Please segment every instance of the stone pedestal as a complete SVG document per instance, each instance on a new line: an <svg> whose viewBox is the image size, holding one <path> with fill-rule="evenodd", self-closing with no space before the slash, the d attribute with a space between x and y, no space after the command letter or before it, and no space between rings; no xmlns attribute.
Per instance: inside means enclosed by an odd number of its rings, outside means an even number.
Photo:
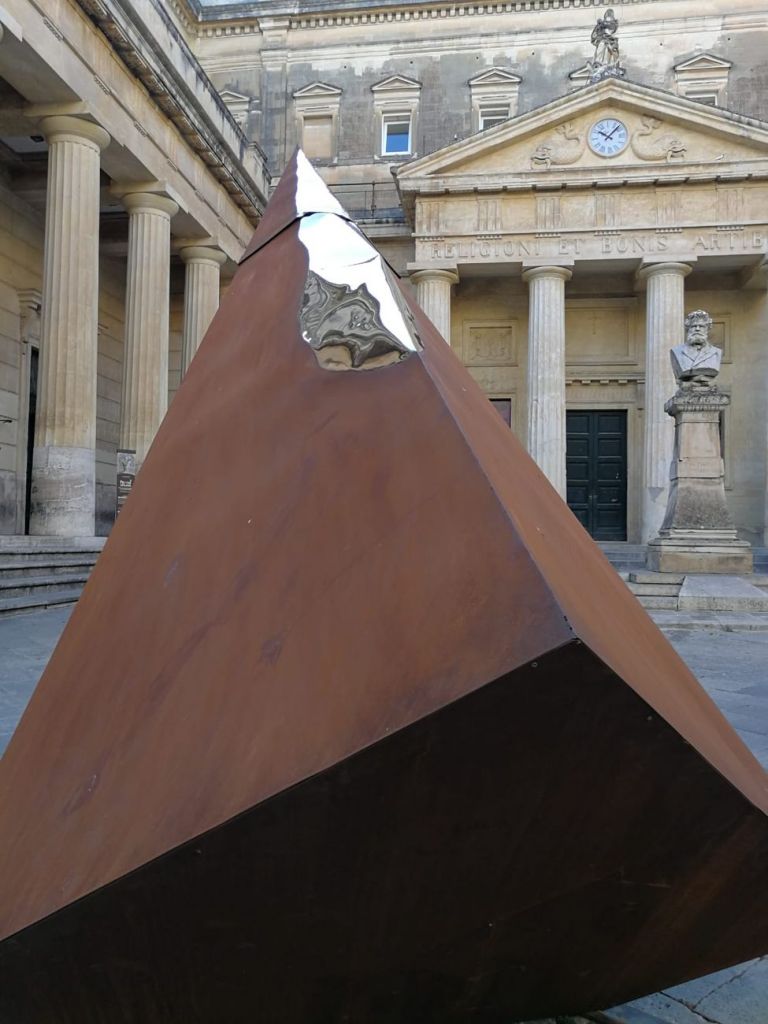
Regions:
<svg viewBox="0 0 768 1024"><path fill-rule="evenodd" d="M32 474L30 533L51 536L90 536L94 535L99 221L100 152L109 142L109 134L97 125L72 116L49 116L39 124L49 143L41 329L41 362Z"/></svg>
<svg viewBox="0 0 768 1024"><path fill-rule="evenodd" d="M527 371L528 403L528 422L527 441L529 453L561 496L566 497L566 467L565 284L573 275L569 269L559 266L543 266L524 271L523 278L529 285L528 352Z"/></svg>
<svg viewBox="0 0 768 1024"><path fill-rule="evenodd" d="M648 546L648 565L651 569L679 573L726 573L738 575L751 572L753 567L751 545L739 540L726 502L720 434L720 416L731 400L714 387L682 387L665 405L665 411L675 419L675 442L670 474L670 488L667 512L658 536Z"/></svg>

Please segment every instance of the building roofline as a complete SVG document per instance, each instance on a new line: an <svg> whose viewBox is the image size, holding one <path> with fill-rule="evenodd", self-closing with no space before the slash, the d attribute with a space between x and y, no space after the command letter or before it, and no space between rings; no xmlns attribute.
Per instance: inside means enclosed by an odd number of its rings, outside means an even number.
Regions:
<svg viewBox="0 0 768 1024"><path fill-rule="evenodd" d="M402 0L336 0L332 4L327 0L262 0L246 2L239 0L222 4L205 4L198 0L173 0L174 4L183 5L189 10L189 18L200 26L233 21L257 22L262 17L284 16L327 15L331 17L348 13L358 15L362 11L371 14L378 11L385 15L395 7L401 11L418 12L418 17L429 16L433 10L450 12L450 16L461 14L492 14L555 10L559 12L571 8L581 10L591 6L597 11L604 6L605 0L536 0L536 6L532 9L531 0L494 0L488 3L460 3L435 0L411 0L405 4ZM637 6L641 4L660 3L664 0L613 0L614 7Z"/></svg>
<svg viewBox="0 0 768 1024"><path fill-rule="evenodd" d="M93 23L102 31L121 60L144 86L153 100L173 123L246 215L255 223L266 205L269 180L267 158L258 144L249 141L202 68L165 4L155 0L148 1L204 87L200 90L190 88L146 24L138 18L131 0L77 0L78 4ZM232 135L228 140L215 123L216 115L226 124ZM257 165L249 170L248 163Z"/></svg>

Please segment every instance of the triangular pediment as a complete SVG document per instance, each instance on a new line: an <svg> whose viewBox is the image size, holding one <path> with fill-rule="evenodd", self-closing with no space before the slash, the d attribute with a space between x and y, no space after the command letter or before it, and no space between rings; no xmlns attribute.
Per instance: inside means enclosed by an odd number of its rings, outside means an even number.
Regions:
<svg viewBox="0 0 768 1024"><path fill-rule="evenodd" d="M421 83L416 80L403 75L396 74L388 77L372 86L371 91L375 93L385 93L391 91L401 92L408 89L417 90L421 90Z"/></svg>
<svg viewBox="0 0 768 1024"><path fill-rule="evenodd" d="M497 179L500 187L526 187L590 184L611 179L615 181L688 180L750 176L752 170L764 176L768 170L768 124L666 92L623 81L609 80L586 86L537 109L515 117L400 168L397 177L402 193L419 191L439 181L440 187L464 189L482 183L484 188L492 187ZM605 156L590 147L590 133L603 117L622 122L627 141L621 150ZM600 143L599 135L591 135L594 142Z"/></svg>
<svg viewBox="0 0 768 1024"><path fill-rule="evenodd" d="M219 92L220 98L228 105L234 103L249 103L251 99L247 96L230 89L224 89Z"/></svg>
<svg viewBox="0 0 768 1024"><path fill-rule="evenodd" d="M323 98L340 96L342 92L341 88L320 81L316 81L300 89L296 90L293 94L293 98Z"/></svg>
<svg viewBox="0 0 768 1024"><path fill-rule="evenodd" d="M520 76L504 68L497 67L493 67L483 71L469 79L470 87L498 85L518 84L523 80Z"/></svg>
<svg viewBox="0 0 768 1024"><path fill-rule="evenodd" d="M592 74L592 68L586 63L579 68L569 73L569 79L573 81L589 81Z"/></svg>
<svg viewBox="0 0 768 1024"><path fill-rule="evenodd" d="M732 66L732 62L720 58L710 53L703 53L685 60L675 65L673 70L676 72L687 71L728 71Z"/></svg>

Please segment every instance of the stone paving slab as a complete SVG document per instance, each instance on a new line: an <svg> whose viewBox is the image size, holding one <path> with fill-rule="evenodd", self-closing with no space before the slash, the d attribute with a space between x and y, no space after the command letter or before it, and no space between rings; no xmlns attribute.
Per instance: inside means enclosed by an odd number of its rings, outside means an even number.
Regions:
<svg viewBox="0 0 768 1024"><path fill-rule="evenodd" d="M755 586L745 578L726 575L701 574L685 576L679 595L678 607L680 611L690 611L741 612L745 613L768 612L768 594L763 590Z"/></svg>
<svg viewBox="0 0 768 1024"><path fill-rule="evenodd" d="M607 1024L768 1024L768 956L715 973L620 1007L605 1012L602 1016Z"/></svg>
<svg viewBox="0 0 768 1024"><path fill-rule="evenodd" d="M664 625L667 636L762 764L768 769L768 616L732 616L736 619L752 618L762 620L762 628L726 629L706 613L672 614ZM768 957L713 974L604 1012L579 1016L563 1016L529 1024L735 1024L768 1024ZM4 750L73 608L69 607L0 619L0 752Z"/></svg>
<svg viewBox="0 0 768 1024"><path fill-rule="evenodd" d="M720 612L704 611L687 613L671 610L662 609L649 611L650 616L665 633L669 630L682 630L695 631L704 629L728 632L768 632L768 614L743 612Z"/></svg>

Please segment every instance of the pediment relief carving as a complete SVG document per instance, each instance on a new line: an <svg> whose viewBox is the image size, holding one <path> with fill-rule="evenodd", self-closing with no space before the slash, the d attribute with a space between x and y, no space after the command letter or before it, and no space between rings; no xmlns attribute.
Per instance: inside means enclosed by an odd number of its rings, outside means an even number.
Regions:
<svg viewBox="0 0 768 1024"><path fill-rule="evenodd" d="M548 136L532 150L530 158L531 168L558 166L566 165L575 163L583 154L586 146L586 130L570 122L557 126L552 134Z"/></svg>
<svg viewBox="0 0 768 1024"><path fill-rule="evenodd" d="M611 82L580 89L538 110L529 112L405 166L397 175L402 187L408 192L418 180L428 178L450 179L518 175L530 180L567 167L587 178L594 174L610 179L617 172L631 176L645 175L650 165L655 165L662 178L666 173L679 174L683 165L690 174L708 173L712 165L719 165L715 173L721 174L732 163L734 174L752 170L761 176L768 165L768 123L747 120L726 110L711 108L672 94L623 82ZM619 120L626 130L626 145L604 156L592 150L588 133L604 117Z"/></svg>
<svg viewBox="0 0 768 1024"><path fill-rule="evenodd" d="M615 108L607 108L556 125L528 139L513 140L505 147L499 147L454 168L458 174L481 173L546 171L558 167L589 167L608 172L617 168L643 164L716 163L754 158L768 159L768 148L759 153L743 142L727 142L721 138L648 114L629 113ZM628 142L624 150L614 156L604 157L592 151L587 142L591 127L603 119L614 119L626 127Z"/></svg>

